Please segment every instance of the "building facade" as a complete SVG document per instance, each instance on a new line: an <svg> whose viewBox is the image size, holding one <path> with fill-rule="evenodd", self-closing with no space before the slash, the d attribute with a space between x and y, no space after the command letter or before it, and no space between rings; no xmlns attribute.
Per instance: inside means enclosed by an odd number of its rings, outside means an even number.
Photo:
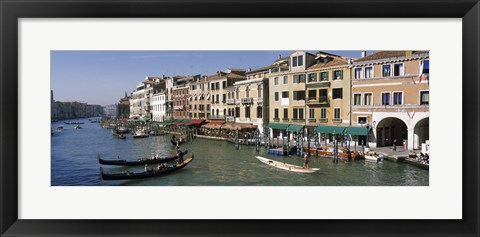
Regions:
<svg viewBox="0 0 480 237"><path fill-rule="evenodd" d="M235 85L227 91L227 115L228 113L227 121L232 120L237 123L250 124L255 125L262 134L264 127L268 121L269 115L268 107L269 101L268 92L268 76L272 66L262 68L247 72L246 75L247 80L238 81L233 84Z"/></svg>
<svg viewBox="0 0 480 237"><path fill-rule="evenodd" d="M310 135L318 125L350 126L350 69L351 59L323 52L317 52L315 58L317 62L308 67L305 72L306 82L306 92L305 96L306 108L306 123Z"/></svg>
<svg viewBox="0 0 480 237"><path fill-rule="evenodd" d="M160 122L165 120L166 110L166 96L165 91L155 93L152 97L151 101L152 113L152 120L155 121L160 121Z"/></svg>
<svg viewBox="0 0 480 237"><path fill-rule="evenodd" d="M228 69L226 72L218 71L216 75L212 75L208 77L208 79L210 86L210 94L207 99L211 99L211 104L210 115L209 120L225 120L228 114L227 111L227 95L229 90L228 88L233 86L235 82L240 81L246 79L245 70L233 69Z"/></svg>
<svg viewBox="0 0 480 237"><path fill-rule="evenodd" d="M359 126L370 126L373 130L373 135L368 137L369 145L374 147L391 146L395 143L398 146L405 145L407 149L418 149L429 140L429 51L380 51L370 55L366 56L354 61L352 69L352 124Z"/></svg>
<svg viewBox="0 0 480 237"><path fill-rule="evenodd" d="M201 119L205 120L209 118L210 114L211 100L207 99L207 97L210 97L209 87L210 85L207 77L198 75L189 85L189 98L188 96L189 104L189 117L193 119Z"/></svg>
<svg viewBox="0 0 480 237"><path fill-rule="evenodd" d="M281 63L278 69L271 69L269 79L269 89L270 119L269 123L274 123L305 125L306 123L305 119L306 111L305 95L306 85L306 69L316 62L314 54L302 51L296 51L287 58L279 61L276 63ZM282 131L271 130L271 136L283 136Z"/></svg>

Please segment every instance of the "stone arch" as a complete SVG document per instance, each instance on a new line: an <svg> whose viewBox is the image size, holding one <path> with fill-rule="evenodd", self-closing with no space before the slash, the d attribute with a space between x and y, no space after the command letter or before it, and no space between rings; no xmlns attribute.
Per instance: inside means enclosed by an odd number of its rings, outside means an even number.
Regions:
<svg viewBox="0 0 480 237"><path fill-rule="evenodd" d="M425 116L417 121L416 122L414 127L413 142L414 149L418 149L421 148L421 144L426 142L429 138L429 116Z"/></svg>
<svg viewBox="0 0 480 237"><path fill-rule="evenodd" d="M376 146L378 147L393 146L394 142L398 146L403 145L403 140L407 140L408 136L408 128L407 124L403 119L395 117L386 117L378 121L375 128L376 130Z"/></svg>

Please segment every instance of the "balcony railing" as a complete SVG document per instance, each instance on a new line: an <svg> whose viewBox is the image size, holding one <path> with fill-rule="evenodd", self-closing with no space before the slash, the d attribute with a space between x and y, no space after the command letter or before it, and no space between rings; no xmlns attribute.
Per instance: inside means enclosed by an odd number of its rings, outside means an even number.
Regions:
<svg viewBox="0 0 480 237"><path fill-rule="evenodd" d="M274 123L275 122L279 122L280 120L280 118L273 118Z"/></svg>
<svg viewBox="0 0 480 237"><path fill-rule="evenodd" d="M174 106L174 110L183 110L184 108L185 107L181 105L179 106Z"/></svg>
<svg viewBox="0 0 480 237"><path fill-rule="evenodd" d="M226 119L227 122L235 122L235 117L233 116L227 116Z"/></svg>
<svg viewBox="0 0 480 237"><path fill-rule="evenodd" d="M235 99L227 99L226 101L228 105L232 105L235 104Z"/></svg>
<svg viewBox="0 0 480 237"><path fill-rule="evenodd" d="M252 104L253 102L253 98L252 97L248 97L246 98L242 98L242 104Z"/></svg>
<svg viewBox="0 0 480 237"><path fill-rule="evenodd" d="M319 121L321 123L328 123L328 119L326 118L320 118Z"/></svg>
<svg viewBox="0 0 480 237"><path fill-rule="evenodd" d="M316 121L316 119L314 118L310 118L309 117L308 122L313 123L317 122Z"/></svg>
<svg viewBox="0 0 480 237"><path fill-rule="evenodd" d="M311 105L314 104L328 104L329 102L328 96L319 96L321 97L316 98L318 97L309 97L307 98L306 103Z"/></svg>
<svg viewBox="0 0 480 237"><path fill-rule="evenodd" d="M283 123L284 122L288 122L289 120L289 118L282 118Z"/></svg>
<svg viewBox="0 0 480 237"><path fill-rule="evenodd" d="M331 120L335 123L339 123L342 122L342 119L340 118L334 118Z"/></svg>

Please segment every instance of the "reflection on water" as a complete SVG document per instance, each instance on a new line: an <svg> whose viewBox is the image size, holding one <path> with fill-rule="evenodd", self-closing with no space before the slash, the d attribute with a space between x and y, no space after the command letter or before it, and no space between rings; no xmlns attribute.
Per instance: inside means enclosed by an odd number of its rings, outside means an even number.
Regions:
<svg viewBox="0 0 480 237"><path fill-rule="evenodd" d="M134 159L142 157L150 157L156 154L163 156L168 156L175 153L175 147L169 142L170 136L161 136L138 139L133 139L129 134L125 140L117 139L111 135L111 130L101 129L98 123L91 123L84 118L83 129L73 129L74 125L66 125L61 122L51 123L54 130L59 125L64 125L66 130L54 134L51 139L52 161L51 173L52 185L69 185L80 186L103 185L182 186L331 186L428 186L429 182L428 171L406 164L386 161L378 164L374 162L365 161L341 162L334 164L330 159L320 158L310 158L310 167L317 167L321 170L311 174L303 174L286 171L267 166L254 158L258 155L292 164L302 165L302 158L295 156L283 157L268 155L264 147L258 154L253 146L249 147L241 146L239 150L235 150L234 145L223 141L217 141L198 139L181 147L189 150L188 157L194 152L195 156L194 161L183 169L168 175L141 180L107 181L102 180L99 174L99 164L97 160L97 154L101 154L103 158L112 159L118 156L123 159ZM143 167L129 167L103 166L107 172L119 172L127 170L143 171Z"/></svg>

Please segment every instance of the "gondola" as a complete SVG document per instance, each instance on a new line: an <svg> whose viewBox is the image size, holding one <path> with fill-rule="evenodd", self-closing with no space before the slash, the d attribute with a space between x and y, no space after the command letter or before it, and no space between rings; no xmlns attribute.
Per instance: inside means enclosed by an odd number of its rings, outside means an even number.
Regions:
<svg viewBox="0 0 480 237"><path fill-rule="evenodd" d="M194 157L193 153L190 158L185 159L183 163L182 164L170 165L159 170L154 170L146 172L137 172L139 173L129 171L120 173L104 173L102 167L100 167L100 173L103 180L115 180L136 179L140 179L152 177L159 176L170 173L183 168L191 162L193 161Z"/></svg>
<svg viewBox="0 0 480 237"><path fill-rule="evenodd" d="M153 164L164 163L176 160L178 157L178 155L176 155L168 157L152 159L153 158L142 158L142 159L127 161L129 160L122 160L118 159L114 160L107 160L100 158L100 155L97 155L98 160L100 164L107 165L129 166L135 166L149 164ZM184 155L188 153L188 150L186 150L181 153Z"/></svg>
<svg viewBox="0 0 480 237"><path fill-rule="evenodd" d="M120 139L126 139L126 136L124 134L120 133L119 134L116 130L112 130L112 135Z"/></svg>

